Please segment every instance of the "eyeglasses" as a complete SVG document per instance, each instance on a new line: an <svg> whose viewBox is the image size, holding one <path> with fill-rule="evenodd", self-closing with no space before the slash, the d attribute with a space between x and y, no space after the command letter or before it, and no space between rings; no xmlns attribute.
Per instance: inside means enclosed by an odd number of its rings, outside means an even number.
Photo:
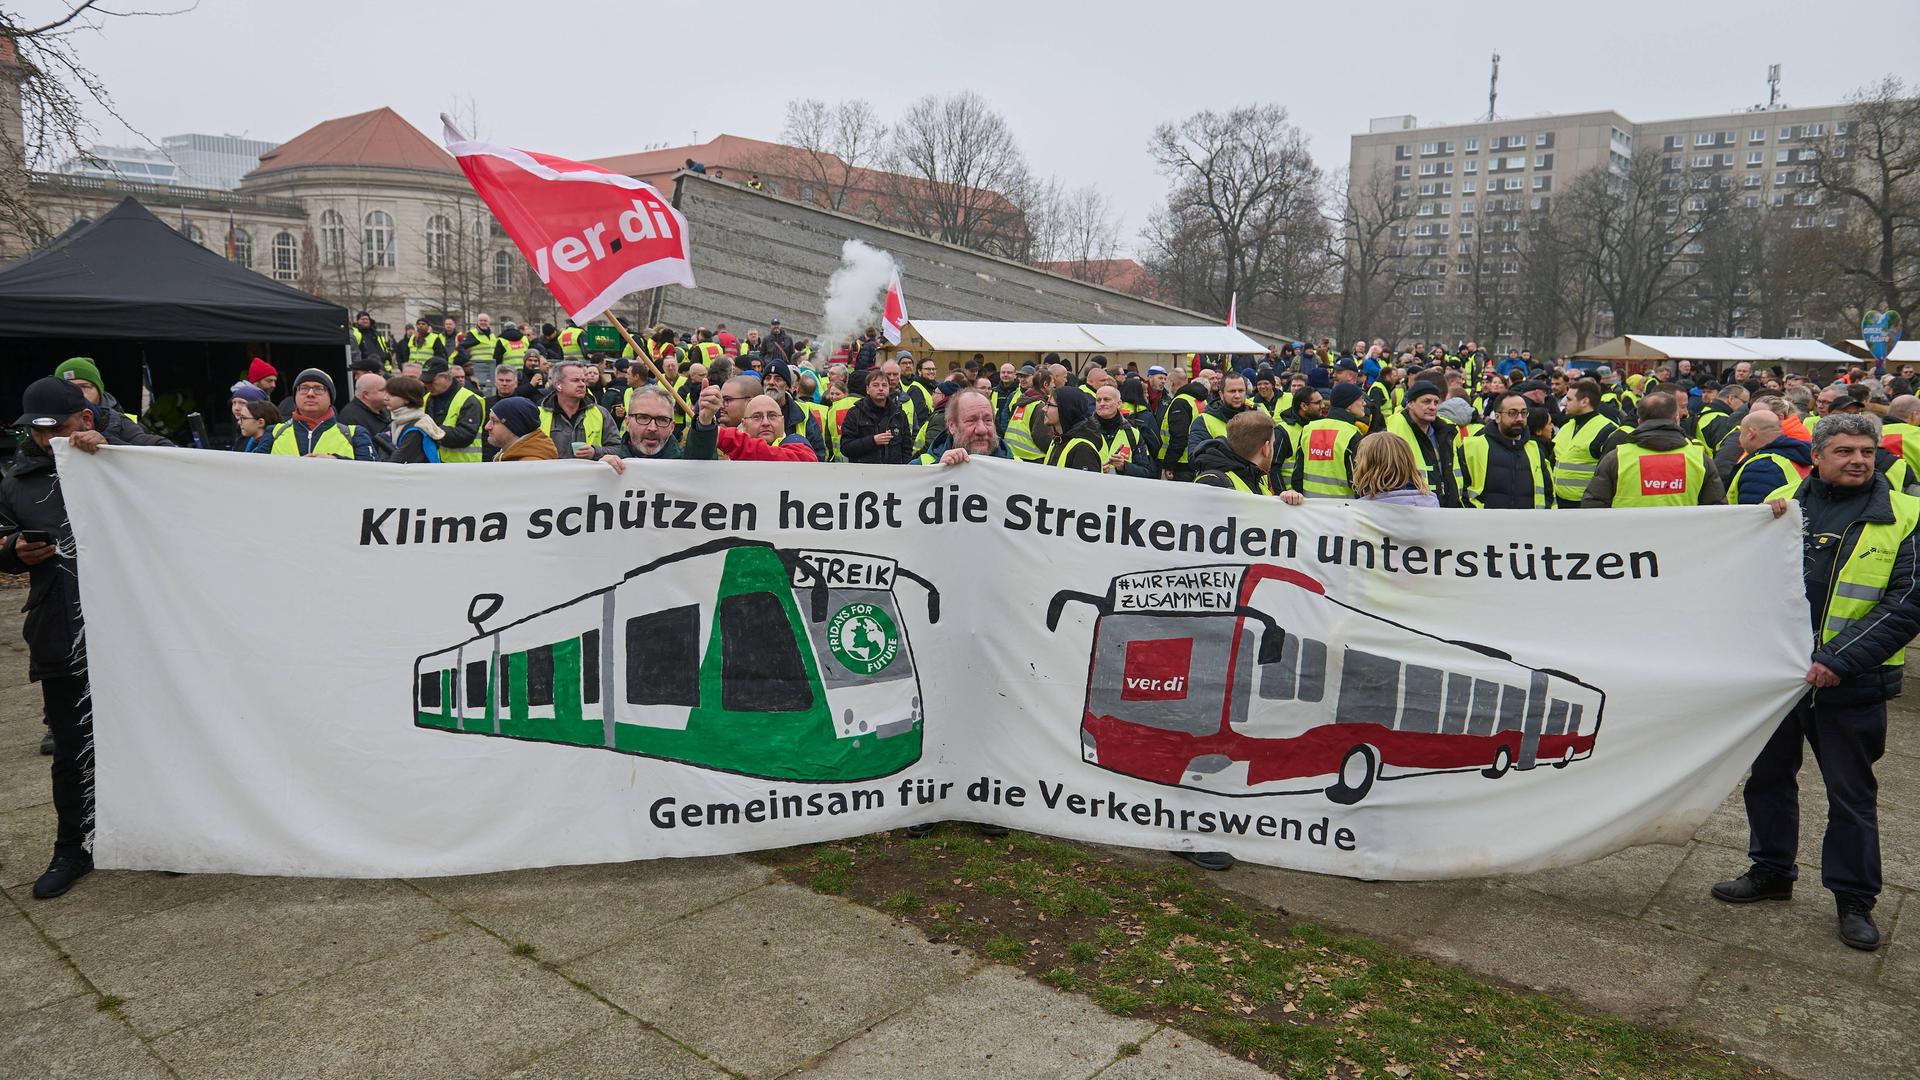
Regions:
<svg viewBox="0 0 1920 1080"><path fill-rule="evenodd" d="M722 400L727 402L742 401L750 401L754 395L730 395L722 394Z"/></svg>
<svg viewBox="0 0 1920 1080"><path fill-rule="evenodd" d="M771 421L778 422L784 418L778 413L759 412L747 415L745 419L757 422Z"/></svg>
<svg viewBox="0 0 1920 1080"><path fill-rule="evenodd" d="M673 421L671 416L652 416L636 414L629 419L638 427L660 426L670 426Z"/></svg>

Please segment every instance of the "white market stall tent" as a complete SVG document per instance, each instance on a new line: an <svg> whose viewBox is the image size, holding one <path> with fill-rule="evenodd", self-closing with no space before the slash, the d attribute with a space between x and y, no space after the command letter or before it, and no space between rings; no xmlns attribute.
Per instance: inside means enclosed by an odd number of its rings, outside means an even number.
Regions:
<svg viewBox="0 0 1920 1080"><path fill-rule="evenodd" d="M937 361L966 360L979 353L992 363L1032 364L1047 353L1058 353L1063 361L1077 368L1075 361L1102 354L1121 367L1128 360L1161 364L1188 354L1224 354L1263 355L1267 347L1237 328L1218 325L1191 326L912 320L903 326L900 347L921 358L931 355Z"/></svg>
<svg viewBox="0 0 1920 1080"><path fill-rule="evenodd" d="M1646 335L1631 334L1618 337L1572 355L1571 360L1603 363L1626 370L1643 371L1658 365L1685 359L1712 365L1716 371L1743 360L1751 362L1757 370L1783 365L1806 373L1817 369L1825 373L1859 361L1817 340Z"/></svg>
<svg viewBox="0 0 1920 1080"><path fill-rule="evenodd" d="M1920 364L1920 341L1900 341L1894 345L1887 358L1889 363L1911 363ZM1871 350L1863 339L1847 339L1848 351L1858 358L1871 358Z"/></svg>

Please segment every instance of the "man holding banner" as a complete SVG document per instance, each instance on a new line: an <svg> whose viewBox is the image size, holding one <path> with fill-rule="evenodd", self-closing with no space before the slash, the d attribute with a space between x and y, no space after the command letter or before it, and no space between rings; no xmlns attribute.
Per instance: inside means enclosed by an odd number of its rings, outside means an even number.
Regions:
<svg viewBox="0 0 1920 1080"><path fill-rule="evenodd" d="M1798 775L1803 739L1811 745L1828 793L1829 817L1821 851L1822 884L1835 894L1840 940L1857 950L1877 950L1882 939L1870 913L1882 886L1874 763L1885 753L1886 702L1901 693L1905 645L1920 633L1920 596L1916 596L1916 524L1920 524L1920 499L1895 491L1873 467L1881 433L1879 419L1869 414L1834 413L1820 422L1813 436L1814 470L1795 495L1804 516L1804 579L1817 643L1804 681L1814 686L1786 717L1755 761L1744 795L1750 826L1751 868L1741 877L1712 886L1713 897L1731 903L1790 899L1797 870L1795 859L1799 829Z"/></svg>

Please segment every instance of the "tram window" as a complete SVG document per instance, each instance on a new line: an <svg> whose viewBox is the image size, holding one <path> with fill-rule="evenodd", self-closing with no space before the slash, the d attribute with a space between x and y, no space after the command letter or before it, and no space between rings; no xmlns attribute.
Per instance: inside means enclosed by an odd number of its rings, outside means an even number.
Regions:
<svg viewBox="0 0 1920 1080"><path fill-rule="evenodd" d="M1375 724L1391 728L1396 714L1399 694L1399 661L1362 651L1348 649L1343 662L1335 719L1340 724Z"/></svg>
<svg viewBox="0 0 1920 1080"><path fill-rule="evenodd" d="M1472 696L1472 680L1470 676L1455 673L1448 676L1445 706L1441 730L1449 734L1463 734L1466 730L1466 722Z"/></svg>
<svg viewBox="0 0 1920 1080"><path fill-rule="evenodd" d="M1563 735L1567 733L1566 723L1569 706L1564 700L1552 699L1543 734L1552 735Z"/></svg>
<svg viewBox="0 0 1920 1080"><path fill-rule="evenodd" d="M424 672L419 677L419 706L423 709L439 709L442 703L441 688L442 671Z"/></svg>
<svg viewBox="0 0 1920 1080"><path fill-rule="evenodd" d="M1301 654L1297 698L1303 702L1320 702L1324 696L1327 655L1326 645L1321 641L1301 638Z"/></svg>
<svg viewBox="0 0 1920 1080"><path fill-rule="evenodd" d="M1442 683L1442 673L1437 669L1410 664L1406 666L1401 716L1399 726L1401 730L1417 732L1435 732L1439 730Z"/></svg>
<svg viewBox="0 0 1920 1080"><path fill-rule="evenodd" d="M600 702L600 630L588 630L581 635L581 672L582 678L581 699L584 704L594 704Z"/></svg>
<svg viewBox="0 0 1920 1080"><path fill-rule="evenodd" d="M1260 668L1259 693L1264 700L1291 700L1295 697L1299 654L1302 639L1295 635L1287 635L1278 658L1270 662L1262 663Z"/></svg>
<svg viewBox="0 0 1920 1080"><path fill-rule="evenodd" d="M469 706L477 710L484 710L488 697L488 665L486 660L477 660L467 663L465 674L466 683L465 698Z"/></svg>
<svg viewBox="0 0 1920 1080"><path fill-rule="evenodd" d="M812 707L813 696L792 623L778 598L771 592L759 591L726 596L720 601L718 613L722 663L721 708L731 712L796 712Z"/></svg>
<svg viewBox="0 0 1920 1080"><path fill-rule="evenodd" d="M698 704L699 670L699 605L687 605L626 619L625 630L626 700L629 704L694 706Z"/></svg>
<svg viewBox="0 0 1920 1080"><path fill-rule="evenodd" d="M528 706L551 706L554 699L554 662L552 645L545 645L529 650L526 654L526 693Z"/></svg>
<svg viewBox="0 0 1920 1080"><path fill-rule="evenodd" d="M499 660L501 664L497 677L498 703L499 708L503 713L510 704L510 691L511 681L507 676L508 668L506 667L507 657L501 656Z"/></svg>
<svg viewBox="0 0 1920 1080"><path fill-rule="evenodd" d="M1498 731L1523 731L1523 720L1527 702L1527 692L1519 687L1505 686L1501 698Z"/></svg>
<svg viewBox="0 0 1920 1080"><path fill-rule="evenodd" d="M1470 712L1468 734L1480 736L1493 734L1501 685L1490 681L1475 679L1473 700Z"/></svg>

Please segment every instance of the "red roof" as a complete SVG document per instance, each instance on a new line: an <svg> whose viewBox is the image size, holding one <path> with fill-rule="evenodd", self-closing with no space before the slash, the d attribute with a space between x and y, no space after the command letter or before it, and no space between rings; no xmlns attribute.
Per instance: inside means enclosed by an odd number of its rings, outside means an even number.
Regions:
<svg viewBox="0 0 1920 1080"><path fill-rule="evenodd" d="M1147 269L1133 258L1082 261L1072 260L1040 263L1041 268L1070 277L1145 298L1160 300L1165 299L1163 286Z"/></svg>
<svg viewBox="0 0 1920 1080"><path fill-rule="evenodd" d="M457 174L460 170L449 154L387 106L375 110L322 122L260 157L260 164L249 176L302 167L363 167L392 168Z"/></svg>

